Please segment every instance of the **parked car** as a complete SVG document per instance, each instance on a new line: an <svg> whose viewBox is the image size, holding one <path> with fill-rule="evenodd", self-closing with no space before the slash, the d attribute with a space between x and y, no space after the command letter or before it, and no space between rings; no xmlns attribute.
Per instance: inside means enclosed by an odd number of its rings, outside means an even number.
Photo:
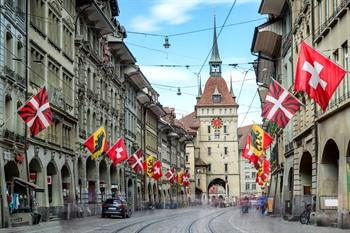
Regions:
<svg viewBox="0 0 350 233"><path fill-rule="evenodd" d="M109 198L111 199L107 199L102 205L102 218L106 217L116 216L120 216L123 218L127 218L131 217L132 213L132 211L130 207L125 200L124 200L117 198Z"/></svg>

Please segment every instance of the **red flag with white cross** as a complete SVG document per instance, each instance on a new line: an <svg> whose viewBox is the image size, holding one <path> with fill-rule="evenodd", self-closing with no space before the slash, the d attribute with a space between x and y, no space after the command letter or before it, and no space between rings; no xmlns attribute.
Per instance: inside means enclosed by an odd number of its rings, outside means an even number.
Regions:
<svg viewBox="0 0 350 233"><path fill-rule="evenodd" d="M155 180L159 180L162 176L162 165L160 161L158 159L155 163L154 161L153 168L153 177Z"/></svg>
<svg viewBox="0 0 350 233"><path fill-rule="evenodd" d="M269 87L269 91L266 97L262 112L262 117L266 118L270 121L276 123L280 128L284 128L299 109L300 108L300 104L299 100L290 93L277 82L273 80Z"/></svg>
<svg viewBox="0 0 350 233"><path fill-rule="evenodd" d="M116 165L122 162L128 158L127 147L126 149L125 143L123 138L119 138L113 146L108 150L107 154L111 160L112 160L114 165Z"/></svg>
<svg viewBox="0 0 350 233"><path fill-rule="evenodd" d="M300 48L299 56L297 64L296 71L294 89L296 91L302 91L307 92L310 97L325 111L332 96L339 84L345 76L346 71L332 61L310 46L304 42L302 42Z"/></svg>
<svg viewBox="0 0 350 233"><path fill-rule="evenodd" d="M45 86L40 89L38 93L22 106L18 110L19 115L25 122L30 129L31 135L36 136L40 132L49 126L53 123L52 117L52 113L49 102L47 92Z"/></svg>
<svg viewBox="0 0 350 233"><path fill-rule="evenodd" d="M131 168L137 173L143 170L143 154L141 149L138 149L128 160L128 162Z"/></svg>

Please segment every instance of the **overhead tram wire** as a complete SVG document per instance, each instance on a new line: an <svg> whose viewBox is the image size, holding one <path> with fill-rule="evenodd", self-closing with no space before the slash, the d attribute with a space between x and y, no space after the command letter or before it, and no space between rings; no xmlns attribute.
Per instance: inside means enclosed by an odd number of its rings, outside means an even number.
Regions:
<svg viewBox="0 0 350 233"><path fill-rule="evenodd" d="M250 109L252 106L254 101L257 94L257 90L256 90L253 98L250 104L248 109L245 113L245 115L241 123L240 127L242 127L243 124L247 116L250 111Z"/></svg>

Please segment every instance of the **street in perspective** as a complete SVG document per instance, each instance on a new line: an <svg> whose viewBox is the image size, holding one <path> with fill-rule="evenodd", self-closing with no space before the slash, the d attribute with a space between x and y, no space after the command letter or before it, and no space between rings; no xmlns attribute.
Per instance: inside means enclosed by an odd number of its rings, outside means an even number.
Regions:
<svg viewBox="0 0 350 233"><path fill-rule="evenodd" d="M0 0L0 233L123 232L142 233L335 233L350 232L350 0L51 0Z"/></svg>

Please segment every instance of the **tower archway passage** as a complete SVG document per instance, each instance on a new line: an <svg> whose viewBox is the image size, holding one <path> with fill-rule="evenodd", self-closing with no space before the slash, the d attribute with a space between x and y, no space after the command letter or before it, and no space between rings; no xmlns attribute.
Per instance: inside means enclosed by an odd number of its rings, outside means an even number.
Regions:
<svg viewBox="0 0 350 233"><path fill-rule="evenodd" d="M212 202L221 199L225 199L226 195L226 183L223 179L219 178L216 178L209 183L208 187L209 201Z"/></svg>

